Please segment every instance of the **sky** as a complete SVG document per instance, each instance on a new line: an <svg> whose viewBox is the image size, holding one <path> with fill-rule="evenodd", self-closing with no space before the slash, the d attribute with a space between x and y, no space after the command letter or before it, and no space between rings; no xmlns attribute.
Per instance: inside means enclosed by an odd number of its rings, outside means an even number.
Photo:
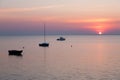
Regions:
<svg viewBox="0 0 120 80"><path fill-rule="evenodd" d="M30 35L43 34L43 24L46 24L46 33L49 34L97 34L100 32L102 32L102 34L120 34L120 0L0 0L0 35L21 35L28 34Z"/></svg>

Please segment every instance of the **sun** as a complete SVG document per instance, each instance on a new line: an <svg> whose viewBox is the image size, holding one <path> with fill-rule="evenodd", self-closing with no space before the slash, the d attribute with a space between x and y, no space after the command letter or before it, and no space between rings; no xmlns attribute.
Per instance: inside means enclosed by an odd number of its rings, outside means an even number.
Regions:
<svg viewBox="0 0 120 80"><path fill-rule="evenodd" d="M102 35L102 32L98 32L99 35Z"/></svg>

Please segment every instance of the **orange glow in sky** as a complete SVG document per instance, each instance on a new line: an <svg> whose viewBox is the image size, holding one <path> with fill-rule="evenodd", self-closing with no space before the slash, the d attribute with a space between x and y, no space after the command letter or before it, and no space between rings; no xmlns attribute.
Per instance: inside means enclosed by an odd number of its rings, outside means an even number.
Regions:
<svg viewBox="0 0 120 80"><path fill-rule="evenodd" d="M108 22L104 21L105 22L93 22L93 25L91 26L93 30L94 30L98 33L97 34L100 32L103 33L110 29L111 29L112 26L109 24L109 20Z"/></svg>
<svg viewBox="0 0 120 80"><path fill-rule="evenodd" d="M95 27L97 31L103 31L105 27L103 26L97 26Z"/></svg>
<svg viewBox="0 0 120 80"><path fill-rule="evenodd" d="M1 0L0 7L1 5L0 12L0 33L4 33L9 32L8 34L17 30L19 31L20 29L24 31L24 27L26 29L25 33L28 29L32 32L33 28L35 30L39 30L43 27L39 25L44 22L48 24L48 31L51 30L52 33L53 29L56 34L57 31L55 30L63 31L66 33L70 33L82 34L80 33L87 34L115 34L120 34L120 15L119 17L120 9L119 11L120 5L119 6L120 1L118 0L109 0L109 4L108 5L108 1L102 0L75 0L77 1L71 0L48 0L43 0L41 3L41 0L35 0L37 1L31 0L29 0L29 5L27 0ZM11 30L13 27L13 25L15 30L13 31ZM10 28L10 30L7 29ZM22 29L21 27L22 25Z"/></svg>

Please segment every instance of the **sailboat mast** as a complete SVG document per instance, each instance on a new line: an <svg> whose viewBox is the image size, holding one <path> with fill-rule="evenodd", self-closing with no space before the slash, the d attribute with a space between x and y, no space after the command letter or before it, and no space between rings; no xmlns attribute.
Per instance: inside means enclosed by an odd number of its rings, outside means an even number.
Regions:
<svg viewBox="0 0 120 80"><path fill-rule="evenodd" d="M45 36L46 36L45 32L46 34L45 28L45 24L44 24L44 42L46 42L46 37Z"/></svg>

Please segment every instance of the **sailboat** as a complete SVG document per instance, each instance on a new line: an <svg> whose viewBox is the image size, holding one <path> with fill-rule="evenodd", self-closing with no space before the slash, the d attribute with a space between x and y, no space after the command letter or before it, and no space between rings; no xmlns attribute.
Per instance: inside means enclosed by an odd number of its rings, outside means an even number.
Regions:
<svg viewBox="0 0 120 80"><path fill-rule="evenodd" d="M45 27L45 23L44 25L44 42L43 43L39 43L39 46L42 47L49 47L49 43L46 42L46 36L45 32L46 34Z"/></svg>

